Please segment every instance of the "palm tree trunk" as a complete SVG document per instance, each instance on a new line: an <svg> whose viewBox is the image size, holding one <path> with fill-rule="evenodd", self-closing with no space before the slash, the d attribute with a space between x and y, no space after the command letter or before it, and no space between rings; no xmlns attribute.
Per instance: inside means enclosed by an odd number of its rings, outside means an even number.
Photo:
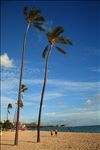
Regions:
<svg viewBox="0 0 100 150"><path fill-rule="evenodd" d="M7 109L7 121L8 119L8 107Z"/></svg>
<svg viewBox="0 0 100 150"><path fill-rule="evenodd" d="M40 142L40 129L41 119L42 107L43 103L44 95L46 84L47 75L48 67L48 59L51 52L51 46L50 49L48 53L46 61L45 70L44 81L42 91L40 105L39 114L38 119L37 132L37 142Z"/></svg>
<svg viewBox="0 0 100 150"><path fill-rule="evenodd" d="M17 112L17 117L16 126L15 139L14 144L17 145L18 145L18 133L19 123L20 111L20 107L21 93L22 79L23 75L24 63L24 59L26 47L26 36L30 25L29 23L25 31L24 36L24 41L23 45L22 58L21 69L20 76L19 89L18 97L18 101L17 105L18 103Z"/></svg>

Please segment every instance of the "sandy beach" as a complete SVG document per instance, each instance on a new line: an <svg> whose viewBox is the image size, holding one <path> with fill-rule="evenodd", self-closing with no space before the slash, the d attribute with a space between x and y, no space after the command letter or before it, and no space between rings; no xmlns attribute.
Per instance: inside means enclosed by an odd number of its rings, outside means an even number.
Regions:
<svg viewBox="0 0 100 150"><path fill-rule="evenodd" d="M50 132L41 131L41 142L39 143L36 142L36 131L20 131L19 134L19 144L18 146L14 146L14 132L8 131L7 132L3 132L1 138L1 150L99 150L100 148L100 134L94 133L73 133L65 132L67 133L61 132L59 132L57 136L57 138L54 134L53 137L51 137Z"/></svg>

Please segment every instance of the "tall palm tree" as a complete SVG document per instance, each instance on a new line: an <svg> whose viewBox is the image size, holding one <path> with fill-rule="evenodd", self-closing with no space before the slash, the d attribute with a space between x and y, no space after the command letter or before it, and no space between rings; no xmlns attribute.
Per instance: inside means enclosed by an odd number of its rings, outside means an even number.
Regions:
<svg viewBox="0 0 100 150"><path fill-rule="evenodd" d="M12 109L12 104L10 102L7 107L7 121L8 119L8 114L10 114L10 109Z"/></svg>
<svg viewBox="0 0 100 150"><path fill-rule="evenodd" d="M63 38L65 37L60 36L62 32L63 34L64 30L62 27L59 26L55 28L52 32L48 32L47 35L47 36L49 43L44 50L42 56L45 60L45 66L44 81L42 91L40 104L39 113L38 119L37 132L37 142L40 142L40 129L41 119L42 107L43 103L44 95L46 84L47 75L48 69L48 60L50 56L52 50L55 50L55 48L60 52L65 55L66 53L63 49L56 45L59 44L57 43L72 45L72 43L69 39Z"/></svg>
<svg viewBox="0 0 100 150"><path fill-rule="evenodd" d="M18 101L17 116L16 129L15 136L15 140L14 144L17 145L18 145L18 126L19 122L20 110L20 104L21 94L22 90L21 92L22 80L23 75L24 63L24 59L26 47L26 36L28 31L31 24L35 27L41 31L45 31L44 30L42 27L43 24L45 20L44 19L41 15L41 11L39 9L35 8L28 9L27 7L24 7L23 14L24 12L25 19L27 23L27 25L24 35L23 49L22 54L22 59L21 66L20 77L19 86Z"/></svg>

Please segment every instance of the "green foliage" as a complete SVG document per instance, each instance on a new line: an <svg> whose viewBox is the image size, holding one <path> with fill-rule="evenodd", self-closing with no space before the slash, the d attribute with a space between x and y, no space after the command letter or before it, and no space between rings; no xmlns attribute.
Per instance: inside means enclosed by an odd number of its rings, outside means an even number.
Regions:
<svg viewBox="0 0 100 150"><path fill-rule="evenodd" d="M3 128L3 124L0 120L0 129Z"/></svg>
<svg viewBox="0 0 100 150"><path fill-rule="evenodd" d="M24 105L22 100L20 100L20 106L22 109Z"/></svg>
<svg viewBox="0 0 100 150"><path fill-rule="evenodd" d="M66 53L63 49L57 46L56 45L57 50L63 54L65 55Z"/></svg>
<svg viewBox="0 0 100 150"><path fill-rule="evenodd" d="M36 17L35 22L39 23L38 22L38 21L42 23L44 23L45 20L44 17L43 17L39 15L37 16Z"/></svg>
<svg viewBox="0 0 100 150"><path fill-rule="evenodd" d="M60 26L56 27L51 33L54 37L58 37L60 34L64 32L64 29Z"/></svg>
<svg viewBox="0 0 100 150"><path fill-rule="evenodd" d="M8 105L8 109L12 109L12 104L10 102Z"/></svg>
<svg viewBox="0 0 100 150"><path fill-rule="evenodd" d="M15 126L8 120L4 122L2 127L4 128L2 129L7 129L5 130L10 129L11 129Z"/></svg>
<svg viewBox="0 0 100 150"><path fill-rule="evenodd" d="M27 16L27 7L24 7L23 12L23 13L25 16L26 18Z"/></svg>
<svg viewBox="0 0 100 150"><path fill-rule="evenodd" d="M34 28L35 27L41 31L43 31L44 33L45 29L44 28L37 24L34 24Z"/></svg>
<svg viewBox="0 0 100 150"><path fill-rule="evenodd" d="M32 25L41 31L45 31L45 29L41 26L44 24L45 20L43 16L41 16L41 10L36 8L33 8L29 9L26 7L24 7L23 13L27 22L30 24L34 24Z"/></svg>
<svg viewBox="0 0 100 150"><path fill-rule="evenodd" d="M27 17L31 18L35 18L35 16L39 15L41 12L41 10L36 8L31 8L29 11L29 16Z"/></svg>
<svg viewBox="0 0 100 150"><path fill-rule="evenodd" d="M48 51L48 47L50 46L47 45L44 50L42 54L42 56L45 60L46 55Z"/></svg>
<svg viewBox="0 0 100 150"><path fill-rule="evenodd" d="M59 26L55 28L52 30L53 31L47 33L48 41L50 42L50 46L51 45L54 47L60 52L65 55L66 53L63 49L58 46L57 47L57 43L61 44L72 45L72 42L68 39L64 37L61 37L60 34L64 32L64 31L63 27ZM44 50L42 54L42 56L44 59L47 53L48 47L48 46L44 49Z"/></svg>
<svg viewBox="0 0 100 150"><path fill-rule="evenodd" d="M22 92L24 92L28 90L28 89L26 85L22 84L22 90L21 88Z"/></svg>
<svg viewBox="0 0 100 150"><path fill-rule="evenodd" d="M54 29L53 30L53 31L47 33L48 40L50 41L55 38L59 38L58 37L63 31L64 33L64 29L61 27L59 26Z"/></svg>
<svg viewBox="0 0 100 150"><path fill-rule="evenodd" d="M62 43L60 44L65 44L72 45L72 42L70 40L63 37L59 37L58 39L57 37L57 42Z"/></svg>
<svg viewBox="0 0 100 150"><path fill-rule="evenodd" d="M10 109L12 109L12 104L10 102L7 107L7 110L10 115Z"/></svg>

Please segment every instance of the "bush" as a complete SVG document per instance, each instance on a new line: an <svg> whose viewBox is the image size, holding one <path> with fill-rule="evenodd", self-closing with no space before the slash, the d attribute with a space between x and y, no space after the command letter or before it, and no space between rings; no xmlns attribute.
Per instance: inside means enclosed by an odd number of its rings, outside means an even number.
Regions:
<svg viewBox="0 0 100 150"><path fill-rule="evenodd" d="M7 130L10 129L14 128L14 125L8 120L4 122L3 125L3 129Z"/></svg>
<svg viewBox="0 0 100 150"><path fill-rule="evenodd" d="M0 131L3 127L3 124L0 120Z"/></svg>

